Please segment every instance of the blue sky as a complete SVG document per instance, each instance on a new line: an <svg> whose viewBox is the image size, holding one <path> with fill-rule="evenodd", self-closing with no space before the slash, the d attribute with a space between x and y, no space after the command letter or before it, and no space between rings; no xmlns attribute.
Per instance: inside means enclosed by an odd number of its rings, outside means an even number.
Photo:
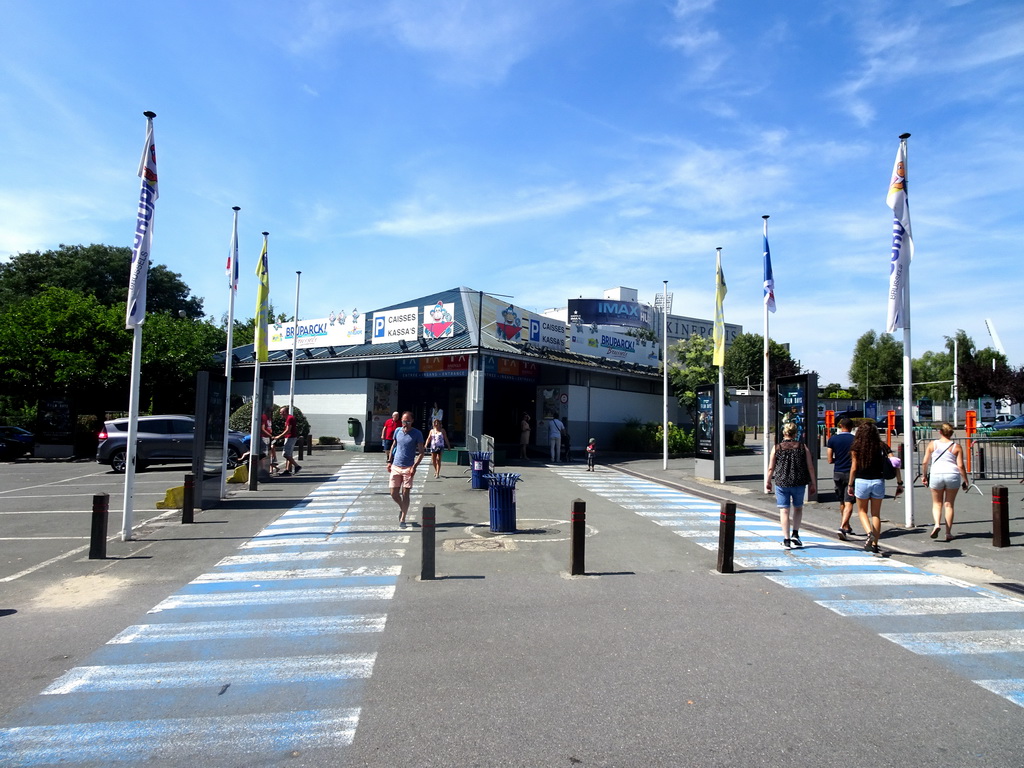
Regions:
<svg viewBox="0 0 1024 768"><path fill-rule="evenodd" d="M892 216L884 201L900 132L909 132L909 193L916 252L911 274L911 315L915 358L962 327L982 347L990 343L983 319L992 318L1013 365L1024 364L1021 251L1024 240L1024 6L1018 1L912 0L908 2L693 0L369 0L79 2L75 0L0 0L6 33L0 64L0 258L66 243L131 244L140 181L135 175L144 137L143 110L154 110L161 195L156 207L154 259L179 273L217 319L228 308L224 269L233 205L239 205L243 271L237 315L252 316L261 230L269 230L272 300L280 310L292 312L296 269L303 271L301 318L369 309L458 285L514 296L514 304L536 312L619 285L636 288L648 302L668 279L676 314L713 318L715 246L723 247L726 321L762 333L762 215L767 213L779 311L771 317L771 334L825 381L846 381L853 344L866 330L884 331Z"/></svg>

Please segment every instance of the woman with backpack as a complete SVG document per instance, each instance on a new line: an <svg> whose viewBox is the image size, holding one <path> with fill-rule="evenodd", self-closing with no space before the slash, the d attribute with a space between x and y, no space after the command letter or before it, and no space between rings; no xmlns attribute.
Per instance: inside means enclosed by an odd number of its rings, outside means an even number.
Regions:
<svg viewBox="0 0 1024 768"><path fill-rule="evenodd" d="M896 497L902 492L904 487L901 472L892 459L893 453L889 446L881 442L877 427L873 422L865 421L858 426L851 449L851 468L849 476L849 487L855 497L860 520L868 538L863 549L879 555L878 541L881 529L880 509L885 495L885 480L896 478L897 484Z"/></svg>

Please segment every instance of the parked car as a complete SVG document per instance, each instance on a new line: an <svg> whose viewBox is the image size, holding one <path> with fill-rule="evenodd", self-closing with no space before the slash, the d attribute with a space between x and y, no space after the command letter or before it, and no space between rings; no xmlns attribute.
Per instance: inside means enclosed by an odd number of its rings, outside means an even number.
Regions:
<svg viewBox="0 0 1024 768"><path fill-rule="evenodd" d="M998 424L1006 423L1014 420L1016 417L1011 414L996 414L995 416L983 417L978 420L979 427L991 428Z"/></svg>
<svg viewBox="0 0 1024 768"><path fill-rule="evenodd" d="M896 436L900 435L904 433L904 419L903 415L895 415L895 430L893 434ZM884 433L888 427L888 418L886 416L881 418L877 419L876 423L880 432ZM915 422L912 422L912 426L914 426Z"/></svg>
<svg viewBox="0 0 1024 768"><path fill-rule="evenodd" d="M136 462L137 472L150 464L187 463L192 462L195 424L193 416L181 415L139 416ZM113 472L122 473L126 471L128 417L104 422L104 428L98 435L99 442L96 457L98 463L110 465ZM245 435L235 431L229 431L227 466L234 467L240 457L247 449L243 439Z"/></svg>
<svg viewBox="0 0 1024 768"><path fill-rule="evenodd" d="M990 428L991 431L999 431L1013 429L1024 429L1024 415L1020 415L1009 421L1001 422L997 423Z"/></svg>
<svg viewBox="0 0 1024 768"><path fill-rule="evenodd" d="M13 426L0 426L0 439L7 445L0 452L0 456L14 458L33 453L34 447L34 434L22 428Z"/></svg>

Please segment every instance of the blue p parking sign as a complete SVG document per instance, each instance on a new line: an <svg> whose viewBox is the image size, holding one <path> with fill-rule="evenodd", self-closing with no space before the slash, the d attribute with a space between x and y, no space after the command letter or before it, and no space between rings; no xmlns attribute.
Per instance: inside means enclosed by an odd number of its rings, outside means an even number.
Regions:
<svg viewBox="0 0 1024 768"><path fill-rule="evenodd" d="M540 342L541 324L539 319L531 318L529 320L529 340L532 342Z"/></svg>
<svg viewBox="0 0 1024 768"><path fill-rule="evenodd" d="M385 317L373 317L373 338L385 338Z"/></svg>

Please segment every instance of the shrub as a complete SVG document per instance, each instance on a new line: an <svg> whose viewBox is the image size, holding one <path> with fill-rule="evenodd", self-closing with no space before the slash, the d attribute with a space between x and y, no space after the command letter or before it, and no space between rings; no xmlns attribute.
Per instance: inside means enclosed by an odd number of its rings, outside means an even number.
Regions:
<svg viewBox="0 0 1024 768"><path fill-rule="evenodd" d="M340 438L333 436L320 436L318 439L318 445L326 446L329 445L338 445L340 442Z"/></svg>
<svg viewBox="0 0 1024 768"><path fill-rule="evenodd" d="M630 419L613 436L613 449L628 452L658 453L663 450L664 436L662 425L655 422L642 423L637 419ZM694 449L693 435L680 427L670 422L668 436L668 449L671 454L681 454L692 453Z"/></svg>
<svg viewBox="0 0 1024 768"><path fill-rule="evenodd" d="M230 416L229 423L230 429L248 434L251 428L252 406L250 401L242 405ZM280 414L280 407L274 406L272 410L272 428L275 435L281 433L284 429L284 417ZM310 434L310 424L297 406L294 411L297 422L299 434L303 436Z"/></svg>

